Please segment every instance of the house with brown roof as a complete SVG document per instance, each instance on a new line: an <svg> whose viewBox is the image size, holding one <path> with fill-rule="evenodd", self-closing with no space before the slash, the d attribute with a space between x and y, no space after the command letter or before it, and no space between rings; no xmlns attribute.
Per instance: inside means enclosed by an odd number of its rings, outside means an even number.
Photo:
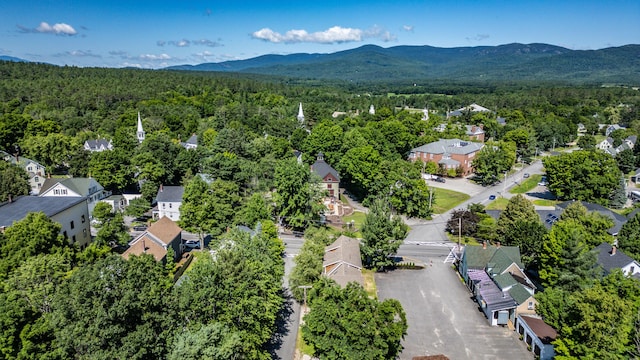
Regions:
<svg viewBox="0 0 640 360"><path fill-rule="evenodd" d="M181 243L182 238L181 234L183 230L173 221L165 216L151 225L146 231L129 243L129 247L122 255L126 260L132 255L140 256L144 254L150 254L158 261L165 262L169 247L174 250L174 260L180 257L182 253Z"/></svg>
<svg viewBox="0 0 640 360"><path fill-rule="evenodd" d="M473 172L472 163L477 153L483 148L484 144L476 142L465 141L458 139L440 139L440 140L415 148L410 151L409 158L410 161L435 162L443 168L448 170L461 168L463 177Z"/></svg>
<svg viewBox="0 0 640 360"><path fill-rule="evenodd" d="M364 287L364 280L361 272L362 268L362 264L360 252L360 242L356 239L342 235L337 239L333 243L326 247L323 259L323 275L335 280L340 286L344 287L350 282L356 282Z"/></svg>
<svg viewBox="0 0 640 360"><path fill-rule="evenodd" d="M554 358L555 354L552 342L557 338L557 331L552 327L547 324L538 316L522 315L518 315L516 323L516 331L520 334L521 338L528 346L535 356L541 360L550 360Z"/></svg>

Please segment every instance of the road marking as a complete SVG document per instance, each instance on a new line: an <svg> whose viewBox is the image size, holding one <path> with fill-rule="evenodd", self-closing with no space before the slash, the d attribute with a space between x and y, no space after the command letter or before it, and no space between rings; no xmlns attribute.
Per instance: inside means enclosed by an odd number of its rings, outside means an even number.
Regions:
<svg viewBox="0 0 640 360"><path fill-rule="evenodd" d="M427 246L446 247L455 247L456 245L455 243L445 242L429 242L411 241L407 241L403 243L406 245L423 245Z"/></svg>

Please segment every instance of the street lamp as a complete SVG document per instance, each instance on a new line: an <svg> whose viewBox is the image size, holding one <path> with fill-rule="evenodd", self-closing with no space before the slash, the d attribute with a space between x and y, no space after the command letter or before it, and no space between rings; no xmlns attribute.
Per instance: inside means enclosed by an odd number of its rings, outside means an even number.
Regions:
<svg viewBox="0 0 640 360"><path fill-rule="evenodd" d="M304 293L304 299L303 308L306 313L307 303L307 289L309 289L313 287L310 285L300 285L302 286L298 286L298 288L302 288Z"/></svg>

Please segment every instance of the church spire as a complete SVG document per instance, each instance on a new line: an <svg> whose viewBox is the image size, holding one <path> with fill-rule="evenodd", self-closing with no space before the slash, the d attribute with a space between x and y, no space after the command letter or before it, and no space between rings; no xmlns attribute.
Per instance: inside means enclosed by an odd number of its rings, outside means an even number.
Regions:
<svg viewBox="0 0 640 360"><path fill-rule="evenodd" d="M301 125L303 125L305 119L304 116L302 107L302 103L300 101L299 105L299 109L298 113L297 118Z"/></svg>
<svg viewBox="0 0 640 360"><path fill-rule="evenodd" d="M144 141L145 137L145 133L143 129L142 124L140 113L141 112L138 112L137 129L137 136L139 143L142 143Z"/></svg>

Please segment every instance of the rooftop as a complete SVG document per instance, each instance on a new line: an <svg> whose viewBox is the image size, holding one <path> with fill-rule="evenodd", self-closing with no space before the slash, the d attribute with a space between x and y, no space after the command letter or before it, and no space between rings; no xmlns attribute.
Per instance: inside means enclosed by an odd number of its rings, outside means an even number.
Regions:
<svg viewBox="0 0 640 360"><path fill-rule="evenodd" d="M182 202L182 199L184 191L184 186L165 186L161 185L158 191L156 198L157 202Z"/></svg>
<svg viewBox="0 0 640 360"><path fill-rule="evenodd" d="M476 152L483 148L484 144L475 142L465 141L458 139L440 139L440 140L412 149L411 153L421 152L419 153L442 154L448 153L451 154L468 154Z"/></svg>
<svg viewBox="0 0 640 360"><path fill-rule="evenodd" d="M616 249L615 254L612 254L613 246L607 243L602 243L595 248L597 255L597 261L598 265L602 266L606 273L610 272L614 269L620 269L626 266L635 261L635 260L627 255L619 249Z"/></svg>
<svg viewBox="0 0 640 360"><path fill-rule="evenodd" d="M181 234L182 230L176 223L164 215L163 217L149 227L146 232L150 234L159 240L166 245L170 244L177 236Z"/></svg>
<svg viewBox="0 0 640 360"><path fill-rule="evenodd" d="M324 179L327 175L331 174L337 181L341 181L338 172L332 167L324 161L323 153L319 153L316 162L311 166L311 170L321 178Z"/></svg>
<svg viewBox="0 0 640 360"><path fill-rule="evenodd" d="M48 197L26 196L16 198L11 202L7 202L0 204L0 226L6 227L10 226L16 221L22 220L29 212L43 212L47 217L51 217L80 203L85 201L85 197Z"/></svg>
<svg viewBox="0 0 640 360"><path fill-rule="evenodd" d="M549 344L557 338L557 331L547 324L541 319L537 317L524 315L520 315L520 317L541 341L545 344Z"/></svg>
<svg viewBox="0 0 640 360"><path fill-rule="evenodd" d="M364 281L361 272L362 266L359 240L342 235L334 242L325 248L325 252L323 262L324 275L336 281L339 285L344 286L350 282L356 282L363 285Z"/></svg>

